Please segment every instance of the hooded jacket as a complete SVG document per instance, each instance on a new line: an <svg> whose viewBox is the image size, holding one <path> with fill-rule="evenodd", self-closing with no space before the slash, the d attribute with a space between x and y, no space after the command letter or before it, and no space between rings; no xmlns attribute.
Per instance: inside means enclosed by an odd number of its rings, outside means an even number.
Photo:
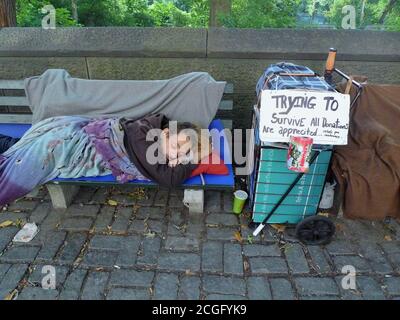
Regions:
<svg viewBox="0 0 400 320"><path fill-rule="evenodd" d="M148 148L158 141L159 136L154 134L149 136L150 139L145 140L150 129L163 129L168 126L169 119L164 114L154 114L138 119L121 118L120 121L121 126L124 132L124 145L130 159L133 163L144 176L156 182L161 186L170 188L179 186L188 178L189 178L192 172L198 165L190 163L186 164L179 164L174 167L170 167L167 163L160 163L152 164L147 161L146 156Z"/></svg>

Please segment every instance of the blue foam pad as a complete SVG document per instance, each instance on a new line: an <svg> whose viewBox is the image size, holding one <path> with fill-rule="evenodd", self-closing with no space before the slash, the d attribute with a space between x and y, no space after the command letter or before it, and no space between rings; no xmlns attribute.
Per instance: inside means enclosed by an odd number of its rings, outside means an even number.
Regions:
<svg viewBox="0 0 400 320"><path fill-rule="evenodd" d="M0 122L0 134L6 135L10 136L14 138L19 138L32 126L29 124L1 124Z"/></svg>
<svg viewBox="0 0 400 320"><path fill-rule="evenodd" d="M203 175L206 185L211 186L225 186L234 187L234 179L233 168L231 164L231 154L227 143L225 134L223 132L224 128L221 119L214 119L209 126L213 140L214 147L219 147L219 153L221 158L226 164L229 170L229 174L225 175L217 175L205 174ZM0 134L2 134L14 137L20 137L32 126L28 124L0 124ZM102 183L111 183L115 184L120 183L111 175L105 175L107 176L85 177L70 179L57 178L55 181L84 181ZM183 186L201 186L202 182L200 176L196 176L188 179L183 183ZM134 179L128 183L137 184L157 185L151 181Z"/></svg>

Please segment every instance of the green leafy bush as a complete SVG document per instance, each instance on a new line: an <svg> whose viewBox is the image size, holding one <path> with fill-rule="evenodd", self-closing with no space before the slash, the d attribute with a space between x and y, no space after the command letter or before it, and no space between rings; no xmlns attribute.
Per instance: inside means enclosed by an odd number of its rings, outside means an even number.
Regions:
<svg viewBox="0 0 400 320"><path fill-rule="evenodd" d="M51 3L56 9L56 26L130 26L153 27L208 27L210 11L210 0L16 0L17 6L17 20L18 26L41 26L41 21L44 15L41 11L42 7ZM299 28L316 27L316 23L312 20L315 16L323 17L326 23L341 29L343 16L342 9L345 5L353 5L356 10L356 28L363 28L373 26L383 27L387 30L400 31L400 1L386 0L231 0L231 13L217 16L218 20L226 27L249 28ZM305 20L300 21L299 14L305 15ZM75 11L73 3L77 5Z"/></svg>
<svg viewBox="0 0 400 320"><path fill-rule="evenodd" d="M18 26L23 27L39 27L42 25L41 20L46 15L40 11L45 5L52 4L51 1L41 0L16 0L17 16L17 22ZM56 26L76 26L80 25L71 17L71 12L66 8L61 7L56 9Z"/></svg>

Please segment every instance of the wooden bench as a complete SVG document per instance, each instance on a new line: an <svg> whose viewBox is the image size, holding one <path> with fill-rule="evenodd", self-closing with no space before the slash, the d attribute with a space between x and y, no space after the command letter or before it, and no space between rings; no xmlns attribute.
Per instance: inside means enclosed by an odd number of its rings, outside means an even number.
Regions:
<svg viewBox="0 0 400 320"><path fill-rule="evenodd" d="M24 90L24 84L23 80L0 80L0 133L20 138L31 125L32 116ZM220 176L216 175L204 175L191 178L185 181L180 188L184 188L184 197L183 202L188 207L190 212L203 212L204 204L204 190L208 189L229 190L233 190L234 186L234 178L233 169L231 164L227 164L229 171L229 175ZM54 208L67 208L75 196L78 192L81 185L91 186L95 187L102 186L106 186L121 185L111 175L103 177L83 177L76 179L56 179L46 184ZM224 128L232 129L232 121L230 118L233 108L233 84L226 84L223 98L220 103L218 112L216 117L210 125L210 129L218 129L220 132ZM225 143L227 142L226 136L222 133L222 137L214 137L220 139L220 152L221 158L226 159L230 158L230 150L231 146L226 147ZM153 182L134 180L125 185L131 185L137 187L157 187L158 185Z"/></svg>

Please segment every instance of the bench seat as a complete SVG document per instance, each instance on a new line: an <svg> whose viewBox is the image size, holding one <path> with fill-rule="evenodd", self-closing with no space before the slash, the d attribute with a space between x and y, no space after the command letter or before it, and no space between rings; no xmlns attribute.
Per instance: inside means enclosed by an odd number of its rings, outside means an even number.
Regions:
<svg viewBox="0 0 400 320"><path fill-rule="evenodd" d="M191 192L191 196L196 196L204 197L204 194L196 193L196 190L211 189L224 189L233 190L234 186L234 176L232 164L229 164L230 160L230 155L229 148L225 148L226 139L224 133L219 146L220 148L219 152L221 159L228 164L226 164L229 170L229 174L225 175L217 175L205 174L203 175L204 185L200 176L190 177L179 187L184 189L187 193ZM107 175L105 176L89 177L71 178L67 179L63 178L57 178L47 183L49 184L69 186L86 185L98 186L117 185L121 184L111 175ZM0 133L14 137L20 137L32 126L28 124L19 124L13 123L9 124L5 123L0 123ZM135 179L123 185L133 185L139 187L158 187L157 183L151 181ZM220 132L224 129L222 121L219 119L214 119L211 123L209 127L210 130L215 129ZM54 207L63 207L68 205L66 200L64 198L58 206L53 200ZM61 190L56 191L53 187L53 193L62 192ZM217 145L215 141L213 145ZM50 186L49 191L52 190ZM77 190L76 188L72 190Z"/></svg>
<svg viewBox="0 0 400 320"><path fill-rule="evenodd" d="M15 137L20 137L31 127L32 116L24 90L24 80L0 79L0 133ZM183 202L188 207L190 212L203 212L204 204L204 190L209 189L222 189L233 190L234 186L234 178L233 169L231 164L227 164L229 171L229 175L202 175L203 180L198 176L187 179L179 188L184 190L184 197ZM84 177L73 179L64 179L58 178L46 183L54 208L67 208L82 185L91 186L105 186L122 185L111 175L98 177ZM224 96L219 105L216 119L210 124L210 129L217 129L219 133L225 128L232 129L232 122L231 118L233 107L233 84L226 82L224 90ZM220 156L226 162L230 163L230 152L228 147L224 148L224 142L227 141L224 130L221 135L220 144L215 143L216 136L214 138L214 145L220 145ZM123 185L130 185L140 187L158 187L158 184L144 180L133 180Z"/></svg>

